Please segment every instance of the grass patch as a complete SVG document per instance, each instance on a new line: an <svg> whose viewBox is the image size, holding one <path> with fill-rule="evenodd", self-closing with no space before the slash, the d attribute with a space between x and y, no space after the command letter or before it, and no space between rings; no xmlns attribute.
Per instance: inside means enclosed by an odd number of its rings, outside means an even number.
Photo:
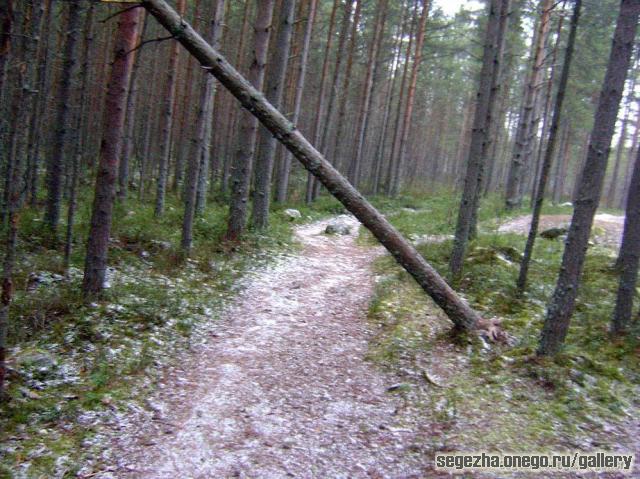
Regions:
<svg viewBox="0 0 640 479"><path fill-rule="evenodd" d="M554 359L538 360L534 356L547 304L554 288L564 246L561 240L538 239L530 272L530 288L522 298L516 294L515 287L525 236L495 233L496 219L523 212L496 212L497 201L491 197L481 208L481 235L470 244L458 290L484 317L500 317L504 328L515 340L514 344L486 346L463 338L455 342L449 334L450 323L409 277L388 257L379 259L375 268L379 278L375 299L370 308L370 320L380 331L370 349L370 359L415 383L411 406L420 409L434 434L425 445L429 450L515 450L525 450L633 448L629 426L640 408L637 398L640 387L640 345L634 336L612 342L606 335L617 287L617 275L612 267L615 255L611 250L597 246L590 249L585 267L584 277L564 352ZM394 213L394 204L389 205L388 218L406 235L445 235L453 233L456 207L456 198L428 197L415 203L415 212L404 208ZM439 272L447 277L452 240L422 244L418 249ZM423 370L446 386L438 389L424 379ZM567 213L566 208L548 207L546 213Z"/></svg>
<svg viewBox="0 0 640 479"><path fill-rule="evenodd" d="M15 277L16 291L10 312L9 393L12 400L0 408L0 477L74 477L84 454L91 450L100 422L128 403L141 400L153 382L179 351L184 351L205 336L208 328L214 328L221 307L236 291L245 272L265 264L277 255L296 248L291 235L294 224L282 211L288 207L298 207L306 221L341 212L341 206L335 201L323 197L313 208L293 204L274 206L267 231L249 231L238 244L228 245L220 241L226 229L227 206L212 202L194 223L194 246L191 257L186 259L180 250L181 201L168 196L164 217L154 218L153 205L131 198L115 207L109 258L109 289L99 298L86 302L81 293L84 244L89 228L91 190L82 190L74 232L74 246L68 278L62 275L62 244L55 245L46 234L39 210L25 210L20 219L19 254Z"/></svg>

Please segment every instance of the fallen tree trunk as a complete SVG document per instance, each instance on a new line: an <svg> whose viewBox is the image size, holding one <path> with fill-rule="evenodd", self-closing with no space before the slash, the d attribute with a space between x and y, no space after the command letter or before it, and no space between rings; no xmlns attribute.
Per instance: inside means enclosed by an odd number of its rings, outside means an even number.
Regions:
<svg viewBox="0 0 640 479"><path fill-rule="evenodd" d="M235 70L221 54L210 46L165 0L145 0L141 3L200 63L210 73L239 100L243 107L256 117L327 189L336 198L375 236L405 270L410 273L427 294L441 307L457 328L469 330L476 329L481 317L461 299L437 272L395 228L314 148L287 118L271 105L239 72Z"/></svg>

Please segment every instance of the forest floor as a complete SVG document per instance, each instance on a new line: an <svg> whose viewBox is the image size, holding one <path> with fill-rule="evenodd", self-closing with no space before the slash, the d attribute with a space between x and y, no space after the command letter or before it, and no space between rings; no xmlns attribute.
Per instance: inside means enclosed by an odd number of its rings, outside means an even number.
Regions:
<svg viewBox="0 0 640 479"><path fill-rule="evenodd" d="M296 228L295 235L304 246L301 251L253 274L221 319L220 328L206 343L166 373L150 402L155 406L122 424L116 423L111 445L102 463L114 465L95 477L175 478L252 477L423 477L428 462L421 452L420 418L402 413L404 400L394 391L399 380L392 374L384 373L365 359L373 331L366 319L375 281L370 267L382 249L357 245L358 223L349 217L352 233L342 236L323 234L327 220Z"/></svg>
<svg viewBox="0 0 640 479"><path fill-rule="evenodd" d="M617 247L621 241L624 225L624 216L601 213L596 215L592 231L592 235L597 243ZM509 220L500 225L497 232L504 233L513 233L527 235L529 231L531 223L531 215L524 215ZM571 221L571 215L543 215L541 216L538 230L541 232L553 228L568 228Z"/></svg>
<svg viewBox="0 0 640 479"><path fill-rule="evenodd" d="M27 289L20 293L16 336L23 340L12 352L9 363L21 375L12 380L13 401L0 417L0 478L27 477L133 478L288 477L419 478L451 477L432 468L437 452L481 451L546 452L566 450L640 452L640 348L637 335L611 343L605 333L618 279L612 266L622 222L618 215L599 216L585 268L585 274L565 353L550 361L535 360L534 351L563 250L562 239L537 241L528 293L518 298L514 285L529 218L499 211L499 199L487 199L480 212L481 235L470 244L463 278L455 287L485 317L498 317L511 339L508 344L488 344L474 338L450 337L450 323L408 276L351 217L352 233L344 237L322 234L328 220L316 220L342 212L340 206L328 201L303 214L306 223L293 228L297 246L289 241L292 223L277 211L271 236L252 238L236 252L219 251L216 232L224 225L224 216L216 210L199 224L200 248L194 260L175 261L173 249L156 240L178 241L166 233L176 218L169 216L158 226L147 209L122 210L115 237L113 287L103 302L87 305L74 295L78 280L75 269L70 283L40 272L42 285L29 286L28 271L55 271L50 252L36 247L21 269ZM375 201L399 230L413 240L425 258L446 275L455 197L435 195ZM571 208L547 207L542 228L564 226ZM505 472L464 477L541 477ZM620 473L597 476L618 479ZM588 477L566 474L552 477Z"/></svg>
<svg viewBox="0 0 640 479"><path fill-rule="evenodd" d="M241 292L222 316L219 330L166 373L144 409L111 424L112 431L99 462L108 467L94 477L109 478L238 477L255 478L304 477L401 478L450 477L433 469L436 452L475 451L515 451L545 452L563 450L640 452L636 376L628 383L620 376L630 374L622 366L615 370L609 358L595 358L588 349L550 364L531 361L529 324L505 324L513 339L510 345L490 345L470 339L451 341L449 321L401 270L391 266L389 256L357 232L357 221L351 220L355 232L347 236L328 236L322 233L328 220L298 227L294 233L304 248L247 277ZM471 267L497 261L488 247L471 246ZM474 473L471 477L537 477L537 473ZM567 215L548 215L543 222L544 227L561 227ZM420 216L422 210L406 209L398 215ZM523 216L501 224L523 224ZM583 477L573 473L556 474L552 477ZM616 238L615 226L603 237ZM609 473L597 477L618 478L622 474ZM618 218L611 216L609 223L617 226ZM505 245L496 254L509 254ZM506 256L497 263L506 265L510 261ZM484 281L495 281L485 273ZM538 316L527 308L530 318Z"/></svg>

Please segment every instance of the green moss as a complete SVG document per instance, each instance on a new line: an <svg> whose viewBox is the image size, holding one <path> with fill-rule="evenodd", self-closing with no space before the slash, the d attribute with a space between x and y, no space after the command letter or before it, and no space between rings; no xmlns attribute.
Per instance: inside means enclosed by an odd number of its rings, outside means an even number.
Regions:
<svg viewBox="0 0 640 479"><path fill-rule="evenodd" d="M205 322L215 321L218 309L236 291L238 282L248 269L263 265L280 252L298 247L292 240L292 223L283 213L284 205L275 205L267 231L248 231L239 244L225 245L221 240L226 229L227 207L224 203L210 203L194 224L194 246L189 259L180 252L180 227L182 219L182 203L171 195L167 199L165 216L155 219L152 204L131 198L115 207L108 263L117 270L110 288L99 297L87 301L81 294L84 242L88 232L92 191L88 188L80 191L81 199L74 230L74 245L69 279L52 275L62 273L62 243L55 244L46 234L39 210L26 210L20 219L19 255L15 278L17 287L10 313L9 344L18 346L9 357L10 365L20 372L20 376L10 378L10 402L0 406L0 443L5 444L11 436L21 437L14 448L0 452L0 477L29 462L27 477L53 477L58 457L69 456L65 477L75 477L76 464L87 449L80 444L94 432L75 421L80 413L121 407L123 402L144 398L145 390L138 380L140 376L153 377L172 359L175 352L183 350L199 337L195 334ZM286 205L301 210L304 222L344 211L334 199L322 198L313 208L294 204ZM51 357L56 366L39 373L37 365L15 365L12 359L30 355ZM27 290L30 274L36 274L44 283Z"/></svg>
<svg viewBox="0 0 640 479"><path fill-rule="evenodd" d="M514 345L494 345L488 350L475 342L459 337L455 343L448 333L450 324L411 279L388 257L381 258L375 265L376 272L386 278L377 284L376 295L370 309L370 320L380 331L371 345L369 358L383 367L396 371L405 371L427 366L445 387L437 388L414 377L419 392L413 396L414 406L423 410L425 420L440 424L444 431L442 442L459 450L489 449L512 450L515 443L519 450L547 450L566 446L568 437L577 445L590 438L605 445L617 440L606 434L605 423L622 427L639 405L632 403L640 384L637 341L630 337L612 342L606 333L617 286L616 272L612 268L612 254L604 248L589 249L584 276L564 353L552 359L539 359L534 356L548 300L552 294L563 251L563 243L555 241L537 241L531 266L529 288L525 295L517 295L515 284L525 240L524 236L494 233L497 222L490 217L507 214L496 210L497 200L491 197L481 208L481 235L470 243L462 277L456 286L477 310L487 317L500 317L503 328L516 340ZM454 227L450 212L456 210L455 198L422 199L416 211L393 212L398 204L387 204L389 220L404 233L416 235L451 234ZM451 241L425 243L418 249L440 273L447 278ZM548 213L567 213L564 208L547 208Z"/></svg>

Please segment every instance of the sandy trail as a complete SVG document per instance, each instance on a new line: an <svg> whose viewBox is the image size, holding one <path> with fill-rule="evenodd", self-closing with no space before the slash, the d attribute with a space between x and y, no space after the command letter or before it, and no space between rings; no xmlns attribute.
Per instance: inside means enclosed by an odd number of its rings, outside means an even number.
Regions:
<svg viewBox="0 0 640 479"><path fill-rule="evenodd" d="M402 401L386 389L398 379L384 374L364 360L371 333L365 317L375 282L369 266L382 250L356 246L357 222L353 218L353 235L330 238L322 234L326 221L299 227L295 233L304 246L301 252L255 273L224 316L221 328L206 344L168 374L158 387L157 397L149 398L156 412L131 421L110 444L111 469L95 477L157 478L280 478L344 478L423 477L429 458L410 449L416 434L398 424Z"/></svg>
<svg viewBox="0 0 640 479"><path fill-rule="evenodd" d="M592 238L598 243L603 245L617 248L620 244L624 227L624 216L620 216L602 213L595 216L592 232ZM498 232L503 233L513 233L527 235L529 231L531 223L531 215L525 215L508 220L499 226ZM568 228L571 221L571 215L542 215L540 219L539 231L543 231L550 228L561 227Z"/></svg>

